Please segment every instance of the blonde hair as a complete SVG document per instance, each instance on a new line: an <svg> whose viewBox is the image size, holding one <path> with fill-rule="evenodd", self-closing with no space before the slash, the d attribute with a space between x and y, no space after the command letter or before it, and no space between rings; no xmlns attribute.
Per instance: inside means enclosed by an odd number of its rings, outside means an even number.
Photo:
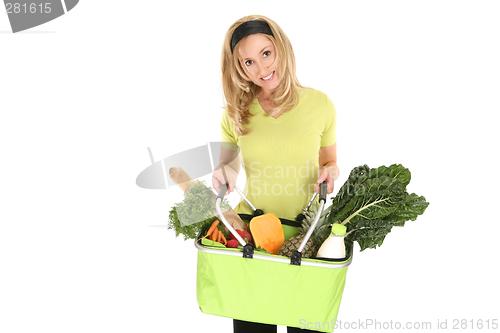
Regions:
<svg viewBox="0 0 500 333"><path fill-rule="evenodd" d="M280 82L273 95L273 101L275 106L279 109L290 109L298 103L299 88L302 88L296 76L296 71L295 58L291 44L288 38L281 28L273 21L266 17L258 15L250 15L242 18L232 24L226 34L223 46L221 63L223 92L226 102L225 108L229 118L234 122L236 135L244 135L250 132L243 125L249 123L250 112L249 108L261 88L254 84L248 77L238 58L238 50L240 43L237 44L232 53L230 44L233 33L238 26L247 21L258 20L264 21L269 25L274 37L263 33L274 45L279 63Z"/></svg>

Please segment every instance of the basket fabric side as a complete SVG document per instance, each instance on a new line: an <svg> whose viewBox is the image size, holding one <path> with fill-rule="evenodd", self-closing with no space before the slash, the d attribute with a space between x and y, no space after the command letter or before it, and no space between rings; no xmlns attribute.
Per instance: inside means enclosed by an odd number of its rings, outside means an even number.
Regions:
<svg viewBox="0 0 500 333"><path fill-rule="evenodd" d="M296 266L285 263L274 262L260 259L248 259L240 257L209 253L198 251L197 276L197 298L200 309L203 313L243 320L262 323L304 328L305 323L321 323L322 329L314 329L326 332L332 332L338 312L346 278L347 268L335 269L307 266Z"/></svg>

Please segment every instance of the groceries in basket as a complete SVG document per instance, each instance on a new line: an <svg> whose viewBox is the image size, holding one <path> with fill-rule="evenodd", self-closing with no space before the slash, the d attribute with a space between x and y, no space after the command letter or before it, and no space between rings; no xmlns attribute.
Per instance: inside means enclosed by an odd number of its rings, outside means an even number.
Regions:
<svg viewBox="0 0 500 333"><path fill-rule="evenodd" d="M247 243L251 244L258 251L272 254L276 254L278 250L284 242L284 236L280 220L272 212L264 215L255 217L246 225L244 230L236 230L237 234ZM212 242L205 242L206 245L215 245L220 247L224 246L228 248L242 248L235 236L230 232L216 219L199 239L211 240ZM220 244L215 244L216 242Z"/></svg>
<svg viewBox="0 0 500 333"><path fill-rule="evenodd" d="M280 219L271 212L254 217L248 222L242 221L234 211L228 210L222 214L240 239L258 248L280 256L291 257L300 247L306 236L307 240L300 252L303 258L338 258L342 250L339 241L345 240L344 247L348 248L356 241L362 250L381 246L386 236L394 226L404 226L405 221L414 220L425 211L429 204L424 197L407 191L411 176L410 171L398 163L387 167L369 168L366 164L352 169L347 180L332 199L332 204L320 211L320 205L312 200L307 208L300 214L301 222L297 235L285 241ZM228 248L242 247L237 238L223 223L218 223L215 228L212 223L220 220L210 207L215 201L215 194L202 183L192 183L184 201L171 211L171 215L188 204L197 206L196 210L203 210L199 207L206 207L206 218L197 224L182 227L171 217L170 225L178 234L183 234L185 238L195 238L203 229L216 234L200 236L219 243ZM208 203L196 202L202 198L198 194L200 190L209 191L212 195ZM345 229L343 237L332 238L332 226L334 235L336 230ZM336 253L331 252L334 247ZM310 230L314 222L314 228Z"/></svg>

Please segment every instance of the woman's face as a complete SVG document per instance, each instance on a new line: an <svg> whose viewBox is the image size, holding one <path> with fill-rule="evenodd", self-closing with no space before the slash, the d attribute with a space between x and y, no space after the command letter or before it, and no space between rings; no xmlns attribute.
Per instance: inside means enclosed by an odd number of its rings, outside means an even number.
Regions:
<svg viewBox="0 0 500 333"><path fill-rule="evenodd" d="M253 83L260 87L268 93L272 93L278 85L280 79L276 51L272 41L262 34L253 34L244 38L240 43L238 50L241 63L246 73Z"/></svg>

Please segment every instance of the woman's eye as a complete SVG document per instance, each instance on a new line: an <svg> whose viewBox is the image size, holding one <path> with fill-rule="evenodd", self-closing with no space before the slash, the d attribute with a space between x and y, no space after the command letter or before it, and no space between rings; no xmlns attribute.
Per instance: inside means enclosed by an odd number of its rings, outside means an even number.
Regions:
<svg viewBox="0 0 500 333"><path fill-rule="evenodd" d="M245 63L246 66L248 66L252 64L254 62L251 60L247 60Z"/></svg>
<svg viewBox="0 0 500 333"><path fill-rule="evenodd" d="M271 51L266 51L263 53L264 57L268 57L271 53Z"/></svg>

